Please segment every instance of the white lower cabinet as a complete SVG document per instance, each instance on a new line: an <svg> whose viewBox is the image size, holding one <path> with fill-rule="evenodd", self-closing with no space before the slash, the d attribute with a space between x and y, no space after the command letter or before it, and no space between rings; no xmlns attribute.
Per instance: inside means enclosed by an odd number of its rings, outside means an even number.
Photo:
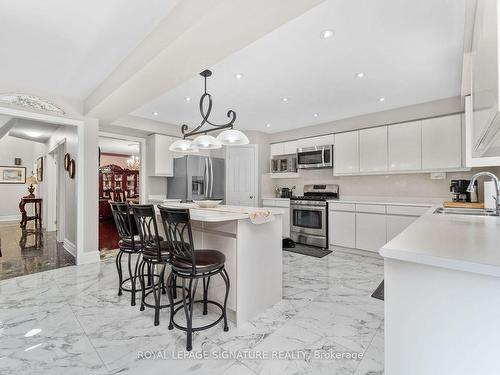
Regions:
<svg viewBox="0 0 500 375"><path fill-rule="evenodd" d="M329 241L330 245L337 246L354 248L356 245L356 220L354 212L338 211L331 210L329 213Z"/></svg>
<svg viewBox="0 0 500 375"><path fill-rule="evenodd" d="M387 215L387 243L395 237L405 229L418 218L414 216L407 216Z"/></svg>
<svg viewBox="0 0 500 375"><path fill-rule="evenodd" d="M386 216L383 214L361 213L356 213L356 248L359 249L379 252L378 251L386 242Z"/></svg>
<svg viewBox="0 0 500 375"><path fill-rule="evenodd" d="M264 198L263 201L263 207L276 207L283 208L284 212L282 220L282 232L283 230L282 237L290 237L290 200L286 199L282 199Z"/></svg>
<svg viewBox="0 0 500 375"><path fill-rule="evenodd" d="M351 202L349 203L335 202L329 204L329 213L328 236L330 246L338 246L378 252L380 248L404 230L420 216L429 210L430 206L418 205L410 205L410 206L395 204L394 205L357 203Z"/></svg>

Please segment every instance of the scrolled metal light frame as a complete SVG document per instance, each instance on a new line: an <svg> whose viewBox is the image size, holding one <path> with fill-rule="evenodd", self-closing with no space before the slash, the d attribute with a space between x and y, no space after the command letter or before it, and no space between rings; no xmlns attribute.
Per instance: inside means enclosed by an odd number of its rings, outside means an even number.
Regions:
<svg viewBox="0 0 500 375"><path fill-rule="evenodd" d="M231 120L225 124L218 124L213 122L209 120L213 105L212 96L207 91L207 77L210 77L213 73L208 69L201 72L200 74L204 79L204 94L200 98L199 107L202 118L201 123L197 127L190 131L188 125L184 124L182 125L181 130L184 139L188 137L200 134L205 134L216 131L219 131L223 129L232 129L234 125L236 118L236 112L233 110L229 110L227 113L227 117ZM206 123L215 128L209 129L200 130ZM208 106L204 103L208 100Z"/></svg>

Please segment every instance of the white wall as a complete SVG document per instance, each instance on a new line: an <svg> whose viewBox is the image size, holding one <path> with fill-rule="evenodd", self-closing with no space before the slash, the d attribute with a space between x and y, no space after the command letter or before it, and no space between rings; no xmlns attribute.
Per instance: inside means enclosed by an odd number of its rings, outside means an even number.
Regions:
<svg viewBox="0 0 500 375"><path fill-rule="evenodd" d="M26 177L32 175L34 155L34 142L13 137L5 136L0 141L0 165L5 166L14 166L14 158L21 158L22 162L21 166L26 168ZM19 202L22 197L28 195L27 184L0 184L0 195L1 199L0 210L0 221L5 220L20 220Z"/></svg>

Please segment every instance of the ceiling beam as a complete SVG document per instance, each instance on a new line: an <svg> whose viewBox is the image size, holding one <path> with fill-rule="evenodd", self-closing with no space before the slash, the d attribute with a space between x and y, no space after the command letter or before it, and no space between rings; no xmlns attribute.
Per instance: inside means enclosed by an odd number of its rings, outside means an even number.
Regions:
<svg viewBox="0 0 500 375"><path fill-rule="evenodd" d="M84 108L86 116L96 117L105 122L110 123L128 114L215 64L324 1L320 0L183 0L165 17L159 25L115 70L85 101Z"/></svg>
<svg viewBox="0 0 500 375"><path fill-rule="evenodd" d="M9 134L8 133L14 125L16 121L17 120L13 118L8 116L0 115L0 139L2 139L5 135Z"/></svg>

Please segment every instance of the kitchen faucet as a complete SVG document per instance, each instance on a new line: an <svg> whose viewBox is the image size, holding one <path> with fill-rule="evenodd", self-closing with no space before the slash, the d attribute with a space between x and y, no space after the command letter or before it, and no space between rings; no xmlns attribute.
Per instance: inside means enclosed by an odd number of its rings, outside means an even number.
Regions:
<svg viewBox="0 0 500 375"><path fill-rule="evenodd" d="M493 196L496 202L496 214L500 216L500 189L499 191L500 185L497 176L492 173L488 172L478 172L472 176L470 183L467 189L468 192L473 192L475 188L475 184L478 177L483 176L489 176L494 183L495 186L496 196Z"/></svg>

